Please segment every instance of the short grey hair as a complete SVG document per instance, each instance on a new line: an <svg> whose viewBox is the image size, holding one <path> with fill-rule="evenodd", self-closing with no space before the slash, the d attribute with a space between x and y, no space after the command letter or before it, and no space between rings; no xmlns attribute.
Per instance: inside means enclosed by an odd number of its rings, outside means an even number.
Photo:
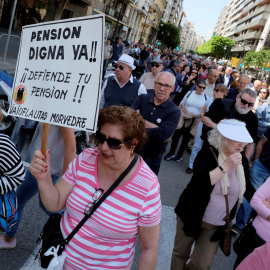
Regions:
<svg viewBox="0 0 270 270"><path fill-rule="evenodd" d="M256 92L250 89L250 88L246 88L238 94L240 95L238 96L242 97L243 94L247 94L251 97L256 98L257 96Z"/></svg>
<svg viewBox="0 0 270 270"><path fill-rule="evenodd" d="M248 79L250 83L250 79L248 74L242 74L239 76L239 80L242 78L248 78Z"/></svg>
<svg viewBox="0 0 270 270"><path fill-rule="evenodd" d="M174 63L174 67L177 66L179 66L184 63L184 62L180 60L176 60Z"/></svg>
<svg viewBox="0 0 270 270"><path fill-rule="evenodd" d="M158 73L158 74L155 80L156 82L161 74L165 74L169 75L172 79L173 81L173 85L175 85L176 78L175 77L173 74L167 71L165 71Z"/></svg>

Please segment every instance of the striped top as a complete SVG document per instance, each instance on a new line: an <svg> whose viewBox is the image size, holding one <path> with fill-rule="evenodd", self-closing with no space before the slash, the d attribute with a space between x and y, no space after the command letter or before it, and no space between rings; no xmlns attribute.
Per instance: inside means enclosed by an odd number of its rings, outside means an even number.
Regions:
<svg viewBox="0 0 270 270"><path fill-rule="evenodd" d="M112 269L131 269L134 254L136 238L138 234L138 226L147 227L158 225L160 221L161 215L160 189L158 180L155 174L151 171L141 157L140 159L141 163L131 178L124 184L116 188L106 199L75 235L66 247L67 258L64 267L65 270L76 269L93 269L97 270ZM64 239L66 238L84 216L84 212L86 205L93 202L92 197L96 189L100 188L97 176L97 168L99 153L97 149L87 149L74 159L62 179L75 187L67 199L66 208L61 223L61 228Z"/></svg>
<svg viewBox="0 0 270 270"><path fill-rule="evenodd" d="M13 190L19 185L22 183L25 177L25 172L24 167L22 163L21 158L14 144L13 144L8 136L4 134L0 134L0 175L1 179L0 184L0 193L1 195Z"/></svg>

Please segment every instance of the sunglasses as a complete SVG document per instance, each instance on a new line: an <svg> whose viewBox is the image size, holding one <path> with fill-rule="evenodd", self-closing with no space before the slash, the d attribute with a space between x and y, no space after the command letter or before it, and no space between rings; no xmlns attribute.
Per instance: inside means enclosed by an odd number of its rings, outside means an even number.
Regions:
<svg viewBox="0 0 270 270"><path fill-rule="evenodd" d="M240 96L241 103L244 105L247 105L248 103L248 107L253 107L254 105L254 103L250 103L244 99L243 100Z"/></svg>
<svg viewBox="0 0 270 270"><path fill-rule="evenodd" d="M103 195L104 191L103 189L99 188L100 189L95 189L95 192L92 197L93 201L93 203L89 202L86 206L85 211L84 210L85 215L90 215L92 211L94 206Z"/></svg>
<svg viewBox="0 0 270 270"><path fill-rule="evenodd" d="M191 72L191 74L196 74L197 76L197 72Z"/></svg>
<svg viewBox="0 0 270 270"><path fill-rule="evenodd" d="M200 86L198 85L199 88L205 90L206 88L207 87Z"/></svg>
<svg viewBox="0 0 270 270"><path fill-rule="evenodd" d="M216 93L221 92L223 91L220 90L215 88L214 90Z"/></svg>
<svg viewBox="0 0 270 270"><path fill-rule="evenodd" d="M159 64L151 63L151 66L154 67L159 68L161 66Z"/></svg>
<svg viewBox="0 0 270 270"><path fill-rule="evenodd" d="M124 145L131 141L132 140L128 140L128 141L124 143L121 141L117 139L113 138L108 138L107 140L106 136L99 131L96 131L96 135L95 136L97 140L97 141L99 144L103 144L106 140L108 146L112 149L117 150L121 149Z"/></svg>
<svg viewBox="0 0 270 270"><path fill-rule="evenodd" d="M123 71L125 67L117 64L114 66L116 70L118 68L122 71Z"/></svg>

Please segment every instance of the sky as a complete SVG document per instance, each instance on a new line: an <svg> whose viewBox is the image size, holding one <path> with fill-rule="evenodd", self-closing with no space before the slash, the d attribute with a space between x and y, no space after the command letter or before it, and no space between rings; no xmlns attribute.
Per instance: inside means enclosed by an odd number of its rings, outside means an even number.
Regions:
<svg viewBox="0 0 270 270"><path fill-rule="evenodd" d="M216 24L221 11L225 5L231 2L233 0L183 0L183 10L186 15L186 20L195 23L195 29L197 34L206 35L206 40L210 39L212 35L213 30Z"/></svg>

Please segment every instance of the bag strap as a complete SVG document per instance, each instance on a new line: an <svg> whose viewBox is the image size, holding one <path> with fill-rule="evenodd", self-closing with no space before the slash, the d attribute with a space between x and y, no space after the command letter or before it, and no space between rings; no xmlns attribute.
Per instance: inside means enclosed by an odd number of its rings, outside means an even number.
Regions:
<svg viewBox="0 0 270 270"><path fill-rule="evenodd" d="M100 198L96 204L94 204L90 212L86 214L86 212L84 217L74 229L60 245L60 247L63 251L65 248L65 246L79 230L88 219L96 210L101 204L112 192L124 178L130 171L134 166L138 159L138 155L136 154L134 158L127 168L126 169L111 186L104 195Z"/></svg>
<svg viewBox="0 0 270 270"><path fill-rule="evenodd" d="M229 210L229 206L227 193L225 196L224 194L226 206L226 215L225 220L227 225L227 229L230 229L230 222L231 220ZM218 165L219 165L218 163L218 159L215 153L213 148L211 146L210 149L214 156Z"/></svg>

